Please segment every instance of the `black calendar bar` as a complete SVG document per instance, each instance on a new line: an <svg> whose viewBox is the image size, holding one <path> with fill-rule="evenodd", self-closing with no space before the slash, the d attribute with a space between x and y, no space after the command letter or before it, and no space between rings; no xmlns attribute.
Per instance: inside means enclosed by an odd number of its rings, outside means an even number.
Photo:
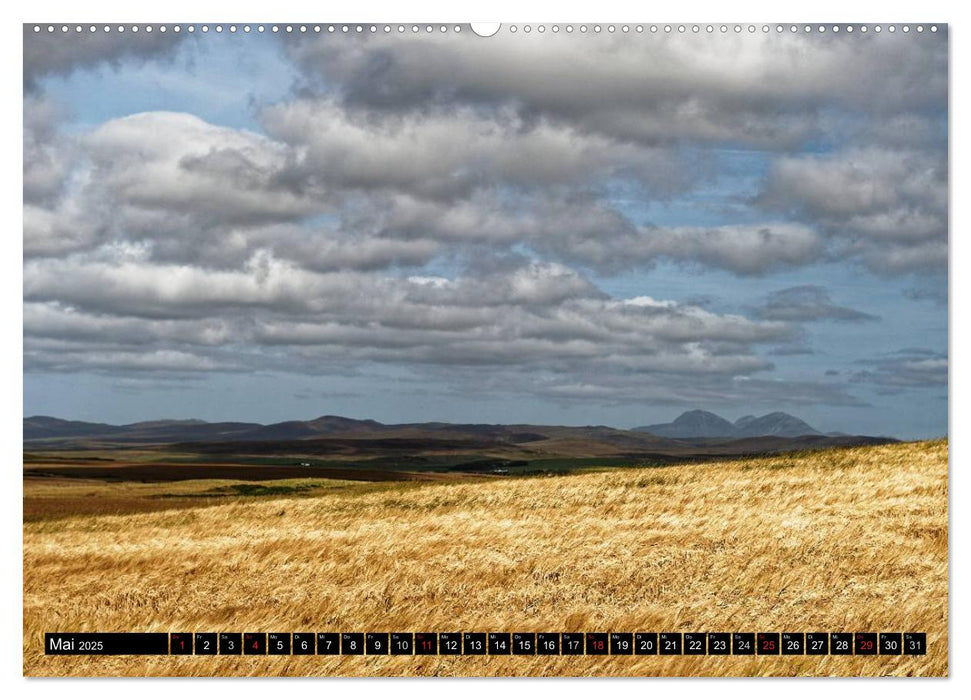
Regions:
<svg viewBox="0 0 971 700"><path fill-rule="evenodd" d="M45 633L45 654L53 655L169 655L169 633Z"/></svg>
<svg viewBox="0 0 971 700"><path fill-rule="evenodd" d="M925 655L927 651L926 633L912 632L603 632L264 632L174 632L170 633L46 633L44 642L47 655L238 655L247 656L336 655L381 656L458 655L521 656L546 655L741 655L762 657L769 663L773 657L797 655L870 655L880 657L907 655Z"/></svg>

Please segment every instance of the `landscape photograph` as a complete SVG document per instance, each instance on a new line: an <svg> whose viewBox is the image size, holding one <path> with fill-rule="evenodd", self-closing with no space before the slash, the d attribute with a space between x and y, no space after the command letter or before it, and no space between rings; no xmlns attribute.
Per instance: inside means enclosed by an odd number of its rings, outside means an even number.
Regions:
<svg viewBox="0 0 971 700"><path fill-rule="evenodd" d="M23 676L948 676L948 25L797 25L505 24L489 37L467 25L356 24L30 25L23 26ZM172 633L197 640L192 654L128 654L51 654L47 634ZM296 635L434 634L439 653L296 653ZM716 653L711 633L850 637L849 652ZM557 634L557 650L446 654L445 634ZM678 652L566 652L567 634L677 635ZM199 634L284 635L294 653L203 653ZM921 638L920 653L883 645L883 633ZM878 654L853 641L881 634ZM695 655L686 645L700 635L708 646Z"/></svg>

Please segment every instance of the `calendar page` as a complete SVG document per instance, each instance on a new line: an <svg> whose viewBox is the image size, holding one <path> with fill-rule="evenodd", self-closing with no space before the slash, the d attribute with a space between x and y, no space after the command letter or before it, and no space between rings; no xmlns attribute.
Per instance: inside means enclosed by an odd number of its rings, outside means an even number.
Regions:
<svg viewBox="0 0 971 700"><path fill-rule="evenodd" d="M30 676L946 676L948 672L948 26L944 24L674 24L589 22L478 25L429 23L24 24L23 30L23 675Z"/></svg>

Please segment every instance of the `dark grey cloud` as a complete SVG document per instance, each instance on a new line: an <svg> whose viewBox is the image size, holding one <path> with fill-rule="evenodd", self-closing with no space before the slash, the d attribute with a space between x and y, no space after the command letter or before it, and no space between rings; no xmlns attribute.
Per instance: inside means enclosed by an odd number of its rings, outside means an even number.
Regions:
<svg viewBox="0 0 971 700"><path fill-rule="evenodd" d="M508 187L523 187L586 183L593 177L626 176L641 180L661 192L677 191L689 183L688 163L664 149L647 147L633 148L606 136L582 131L571 123L556 123L543 119L526 120L515 111L499 105L490 110L456 107L433 111L385 112L355 107L331 98L300 99L267 107L261 113L261 121L268 134L300 152L283 178L306 187L399 191L426 199L452 201L499 182Z"/></svg>
<svg viewBox="0 0 971 700"><path fill-rule="evenodd" d="M293 192L275 179L290 153L283 145L248 131L214 126L189 114L152 112L109 121L89 133L68 140L59 152L71 154L71 186L54 200L30 201L25 207L24 256L54 256L111 245L134 245L148 247L158 259L182 261L194 259L238 267L259 248L272 229L262 236L249 233L255 228L298 221L328 210L328 201Z"/></svg>
<svg viewBox="0 0 971 700"><path fill-rule="evenodd" d="M64 110L37 89L43 77L95 66L165 57L177 43L169 36L56 37L63 46L46 54L46 37L30 37L25 62L24 355L27 372L97 372L137 381L265 371L350 377L363 367L394 366L467 396L470 390L535 396L552 401L685 402L704 405L798 402L860 406L843 380L776 380L779 358L814 353L802 324L818 320L863 321L874 317L833 301L824 287L785 288L745 314L718 313L702 303L675 302L646 274L659 262L677 263L688 273L718 270L740 277L767 275L824 261L859 261L879 272L941 271L947 256L946 162L942 146L946 92L946 42L943 36L909 36L907 42L826 36L500 36L488 41L451 33L426 37L278 37L303 72L301 90L274 105L254 105L261 133L211 124L189 113L149 112L113 119L89 130L66 128ZM741 147L773 160L751 199L739 196L733 215L716 216L701 195L722 183L720 153ZM892 388L916 379L942 359L907 355L860 364L854 382ZM696 197L701 224L648 220L649 205ZM609 295L591 277L641 271L646 294ZM822 155L799 154L805 145L824 146Z"/></svg>
<svg viewBox="0 0 971 700"><path fill-rule="evenodd" d="M848 322L878 321L880 317L834 303L826 289L817 285L804 285L780 290L769 295L765 303L755 311L759 318L778 321L805 322L826 320Z"/></svg>
<svg viewBox="0 0 971 700"><path fill-rule="evenodd" d="M882 356L856 362L864 368L852 373L851 381L855 383L874 385L879 393L892 394L932 387L946 387L948 380L948 359L946 354L938 351L921 348L907 348Z"/></svg>
<svg viewBox="0 0 971 700"><path fill-rule="evenodd" d="M549 118L577 125L582 130L649 144L683 142L733 143L772 148L790 148L821 134L829 108L897 115L939 109L947 93L947 43L943 31L902 44L879 37L787 34L726 35L578 36L550 33L521 36L503 32L487 41L477 41L461 34L412 37L360 36L348 41L294 37L285 44L310 78L318 77L321 90L337 87L346 103L383 111L425 110L431 105L505 105L527 118Z"/></svg>
<svg viewBox="0 0 971 700"><path fill-rule="evenodd" d="M28 371L106 371L113 366L120 374L273 370L315 374L366 362L433 369L459 386L461 373L480 367L508 392L538 391L553 396L582 375L586 387L636 386L648 394L694 375L713 386L770 371L773 365L758 355L759 346L786 341L797 331L788 324L715 313L699 307L645 297L614 300L578 272L558 263L542 263L514 257L475 261L466 274L452 278L413 275L405 278L378 272L313 272L273 258L254 259L245 270L228 272L157 263L130 253L115 260L82 256L59 262L41 258L25 263L25 360ZM535 373L535 379L523 384L523 373Z"/></svg>
<svg viewBox="0 0 971 700"><path fill-rule="evenodd" d="M749 275L803 265L822 257L822 240L809 226L778 221L741 225L664 227L637 225L608 202L600 192L570 181L596 170L653 158L650 153L631 156L607 149L595 158L522 171L510 181L497 172L470 188L429 193L430 182L448 182L459 164L471 165L480 180L490 173L481 145L471 147L464 136L449 146L430 140L405 138L400 153L386 138L380 148L347 151L312 165L306 143L285 143L245 131L214 126L188 114L146 113L108 122L73 144L81 152L74 176L80 184L55 201L33 205L25 209L25 256L56 255L122 242L146 246L154 259L173 262L199 261L209 265L237 267L261 249L314 269L375 269L400 264L422 265L446 248L453 250L471 245L505 249L525 243L548 258L610 272L646 267L661 259ZM504 168L539 160L538 155L501 136L493 145L508 149L490 155ZM341 125L335 116L333 144L343 144ZM328 118L313 122L308 137L330 124ZM359 161L364 169L348 179L348 165ZM327 223L307 227L306 220L323 216ZM435 155L441 150L454 152L443 161ZM666 171L664 158L658 155L657 170ZM365 172L377 178L365 185ZM561 182L550 183L555 170ZM572 136L563 143L576 145Z"/></svg>
<svg viewBox="0 0 971 700"><path fill-rule="evenodd" d="M255 133L212 125L194 116L182 113L155 112L138 114L107 122L83 139L86 153L92 160L97 185L125 204L144 210L186 213L222 224L256 224L299 219L320 211L308 199L286 187L276 178L290 154L285 147Z"/></svg>
<svg viewBox="0 0 971 700"><path fill-rule="evenodd" d="M677 177L662 184L649 161L663 156L674 163L694 146L730 144L785 151L842 137L828 156L781 156L772 166L766 188L755 202L772 212L780 212L829 237L828 257L860 259L875 272L940 271L946 258L946 31L904 43L887 41L886 37L786 34L744 36L670 35L632 42L629 37L499 36L481 44L453 34L423 38L364 36L347 41L287 40L286 45L324 99L275 108L266 114L267 128L289 143L299 143L305 133L325 134L303 166L315 171L314 162L343 162L340 145L328 146L342 130L309 129L318 117L339 125L331 111L355 115L355 133L343 148L382 149L414 163L428 190L411 195L455 197L481 186L488 170L519 186L545 169L558 182L606 174L597 153L634 177L653 174L654 186L682 187L692 167L663 168ZM484 152L502 154L505 144L517 157L487 156L475 175L448 167L456 133L474 133ZM768 267L728 265L726 269L745 274L816 260L823 246L817 242L812 252L787 250ZM358 186L391 186L397 169L380 170L374 158L362 158L363 166L377 172L355 171ZM723 266L723 258L679 241L674 252L710 266ZM495 127L481 125L497 119L516 128L500 138ZM616 156L618 151L641 155L639 160ZM524 143L541 144L542 157ZM418 149L423 142L439 147Z"/></svg>
<svg viewBox="0 0 971 700"><path fill-rule="evenodd" d="M725 269L740 275L755 275L790 267L798 267L819 259L822 248L819 238L810 227L782 222L768 222L754 225L746 224L703 227L693 226L640 228L638 241L612 241L617 255L622 256L620 249L626 242L631 244L626 254L628 258L644 260L663 258L715 268Z"/></svg>
<svg viewBox="0 0 971 700"><path fill-rule="evenodd" d="M295 331L288 321L306 319L310 328L317 322L325 338L331 334L325 323L330 320L354 329L373 328L377 324L422 330L449 329L448 312L453 309L462 326L491 326L501 337L540 334L543 327L566 329L596 339L607 339L612 334L675 342L718 340L746 343L778 340L792 333L787 324L716 314L703 309L645 297L612 300L576 271L556 263L525 262L484 273L451 279L432 276L393 277L375 273L353 272L319 273L303 270L290 263L269 258L253 259L246 269L235 271L207 271L188 266L162 265L132 256L128 260L76 259L62 262L36 261L25 264L24 300L55 305L45 311L49 315L60 309L44 327L69 332L71 316L82 311L103 315L152 320L159 329L159 321L232 317L233 309L269 328L282 317L287 333ZM235 331L210 323L197 329L208 338L226 341ZM42 319L31 316L24 324L34 332ZM599 329L592 337L585 331L588 327ZM98 336L105 327L101 325L91 331Z"/></svg>
<svg viewBox="0 0 971 700"><path fill-rule="evenodd" d="M189 36L186 32L160 31L154 25L151 32L145 30L146 25L140 25L140 32L119 34L114 27L111 32L103 32L103 25L98 24L96 32L89 32L90 24L82 25L82 32L75 31L77 25L70 25L68 32L61 32L62 25L56 25L54 33L47 32L48 25L41 25L41 32L34 32L35 23L23 24L23 55L24 89L29 92L35 91L41 78L48 75L66 75L76 70L104 65L116 65L125 60L143 60L156 59L169 55L179 43Z"/></svg>
<svg viewBox="0 0 971 700"><path fill-rule="evenodd" d="M451 246L471 244L504 247L523 242L542 255L568 263L585 265L606 273L648 268L663 259L694 266L728 270L740 275L756 275L815 262L823 256L823 240L808 226L777 221L754 224L703 226L664 226L638 225L592 192L547 190L541 194L482 194L465 202L450 205L401 196L380 200L386 205L359 218L359 223L385 238L432 239Z"/></svg>
<svg viewBox="0 0 971 700"><path fill-rule="evenodd" d="M685 408L700 405L731 408L744 404L805 406L819 404L850 407L865 407L868 403L849 393L842 382L824 381L781 381L752 377L733 377L718 373L696 374L666 374L648 373L592 376L579 371L567 376L521 375L520 381L529 383L533 394L566 404L577 400L604 405L657 404ZM486 393L507 391L513 380L494 377L483 383L479 390ZM472 391L472 382L469 378L454 385L458 391Z"/></svg>
<svg viewBox="0 0 971 700"><path fill-rule="evenodd" d="M133 373L150 373L154 375L186 377L187 375L225 371L243 371L244 367L230 361L224 364L207 355L173 350L155 349L151 350L121 351L83 346L72 348L59 348L55 351L30 343L24 347L31 349L30 362L25 364L25 370L32 372L68 372L73 373L102 372L114 375L125 375Z"/></svg>
<svg viewBox="0 0 971 700"><path fill-rule="evenodd" d="M831 254L858 257L877 270L939 269L946 254L946 169L936 152L876 146L819 157L787 156L777 159L758 203L771 213L764 222L732 226L655 226L632 219L609 203L603 184L618 179L639 184L646 201L699 186L711 168L696 146L715 142L789 148L812 137L819 124L832 129L833 110L853 111L856 123L885 119L938 122L946 88L946 42L941 34L892 45L868 37L762 36L621 38L501 37L485 42L452 33L430 37L292 37L280 39L306 72L307 94L260 110L265 136L212 125L186 114L150 113L110 121L88 136L71 140L55 134L50 109L35 100L25 115L29 171L25 169L25 255L57 255L122 240L147 245L158 260L239 266L261 248L320 269L424 264L445 247L485 244L497 248L526 244L550 258L614 273L667 260L750 275L809 264ZM154 35L60 37L78 66L136 55L162 55L177 39ZM306 237L272 227L303 222L324 216L328 223ZM67 70L65 59L30 57L36 71ZM779 136L759 120L777 129L808 118L820 123ZM54 38L29 34L32 48Z"/></svg>
<svg viewBox="0 0 971 700"><path fill-rule="evenodd" d="M883 274L925 270L941 271L946 268L948 219L947 160L944 151L921 151L872 148L848 150L824 155L785 156L773 162L765 191L755 201L769 211L782 212L815 224L836 241L838 254L859 256L871 270Z"/></svg>
<svg viewBox="0 0 971 700"><path fill-rule="evenodd" d="M65 110L53 101L42 96L25 94L23 108L24 133L23 140L23 162L24 204L52 204L62 192L73 165L73 146L71 141L60 137L59 129L66 117Z"/></svg>

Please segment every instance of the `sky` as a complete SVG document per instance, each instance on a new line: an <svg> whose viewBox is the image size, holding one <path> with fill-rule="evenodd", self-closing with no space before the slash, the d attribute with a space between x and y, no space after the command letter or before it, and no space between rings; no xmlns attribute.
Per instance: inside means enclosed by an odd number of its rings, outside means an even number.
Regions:
<svg viewBox="0 0 971 700"><path fill-rule="evenodd" d="M877 34L820 32L636 33L501 32L487 39L468 31L312 32L35 32L24 29L24 414L118 423L169 418L271 422L333 414L391 422L446 421L635 426L667 421L687 409L709 409L730 419L782 409L822 430L917 438L947 435L948 87L946 31Z"/></svg>

